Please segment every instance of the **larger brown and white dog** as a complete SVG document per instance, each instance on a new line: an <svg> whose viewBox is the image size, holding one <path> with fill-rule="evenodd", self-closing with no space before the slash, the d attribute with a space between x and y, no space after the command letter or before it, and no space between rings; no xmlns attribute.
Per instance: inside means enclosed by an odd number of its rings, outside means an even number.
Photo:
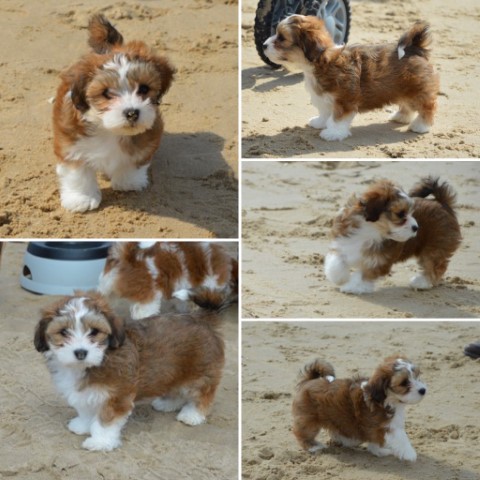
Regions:
<svg viewBox="0 0 480 480"><path fill-rule="evenodd" d="M120 433L134 407L134 402L146 398L154 398L152 405L156 410L167 412L180 410L176 419L188 425L197 425L203 423L212 404L217 387L220 381L224 362L224 344L218 329L219 317L209 312L201 312L190 315L175 315L150 318L146 320L126 323L112 312L102 297L96 293L79 293L74 296L66 297L44 310L35 332L34 343L37 350L43 352L56 387L77 412L77 416L68 423L69 430L79 435L90 435L83 443L83 447L90 450L111 450L121 445Z"/></svg>
<svg viewBox="0 0 480 480"><path fill-rule="evenodd" d="M139 319L158 314L164 301L176 301L176 310L185 312L188 308L188 302L192 301L200 307L214 310L222 308L237 301L238 293L238 261L231 257L221 245L211 242L117 242L111 248L103 271L100 276L98 289L103 295L119 297L129 301L132 319Z"/></svg>
<svg viewBox="0 0 480 480"><path fill-rule="evenodd" d="M422 290L431 288L439 283L447 268L451 257L457 249L461 241L460 229L454 208L456 195L446 182L440 183L437 178L428 177L423 179L407 194L399 187L389 180L380 180L373 184L361 195L353 195L334 220L332 230L333 241L323 263L327 279L339 286L342 292L355 294L370 293L374 290L374 281L389 273L394 263L403 261L415 256L422 271L412 278L410 284L412 288ZM431 194L435 199L425 199Z"/></svg>
<svg viewBox="0 0 480 480"><path fill-rule="evenodd" d="M325 361L317 359L304 367L293 403L293 432L302 447L313 453L326 447L314 439L322 428L327 430L333 443L351 447L367 442L369 451L378 456L394 455L400 459L416 461L416 454L405 431L405 406L420 402L426 393L426 385L419 380L419 369L408 360L401 356L393 356L385 359L370 378L358 377L337 380L332 365Z"/></svg>
<svg viewBox="0 0 480 480"><path fill-rule="evenodd" d="M103 15L94 15L89 22L89 43L93 51L62 73L53 111L54 151L58 158L57 171L60 183L61 202L63 207L71 211L81 212L97 208L101 200L101 194L96 177L96 171L100 171L110 178L112 188L116 190L143 190L148 184L147 171L153 156L159 145L164 126L158 107L163 96L169 88L173 79L174 69L165 57L158 55L143 42L134 41L124 44L122 35L111 25Z"/></svg>
<svg viewBox="0 0 480 480"><path fill-rule="evenodd" d="M322 131L319 135L325 140L342 140L350 135L350 124L357 113L379 108L391 104L399 104L399 110L391 117L392 121L409 124L409 129L418 133L427 133L433 122L437 94L439 90L439 80L429 60L429 46L431 42L428 24L418 21L401 37L397 44L336 46L322 20L312 16L291 15L279 23L276 33L264 43L265 54L272 62L303 71L307 90L310 94L312 103L319 111L319 115L310 119L309 125ZM419 113L414 119L415 112Z"/></svg>

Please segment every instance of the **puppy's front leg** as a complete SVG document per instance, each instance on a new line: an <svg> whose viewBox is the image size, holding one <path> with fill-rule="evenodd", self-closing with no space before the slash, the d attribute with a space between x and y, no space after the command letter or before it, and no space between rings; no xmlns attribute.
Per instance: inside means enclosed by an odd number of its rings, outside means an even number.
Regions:
<svg viewBox="0 0 480 480"><path fill-rule="evenodd" d="M103 424L97 416L93 421L90 430L91 436L82 443L83 448L94 451L110 451L121 446L121 430L127 421L129 414L125 415L125 416L117 418L109 424Z"/></svg>
<svg viewBox="0 0 480 480"><path fill-rule="evenodd" d="M351 112L340 117L332 116L327 120L326 128L320 133L320 137L325 140L330 141L340 141L346 138L351 135L350 126L355 116L355 112Z"/></svg>
<svg viewBox="0 0 480 480"><path fill-rule="evenodd" d="M399 429L395 429L390 433L386 435L386 444L387 448L391 449L394 456L402 460L405 460L413 462L416 461L417 455L415 450L411 444L409 439L405 431Z"/></svg>
<svg viewBox="0 0 480 480"><path fill-rule="evenodd" d="M95 171L90 167L81 161L71 161L58 164L56 169L60 184L61 205L66 209L75 212L83 212L95 209L99 206L101 199L101 193L97 183Z"/></svg>
<svg viewBox="0 0 480 480"><path fill-rule="evenodd" d="M320 115L310 118L308 124L309 126L316 129L323 129L327 127L327 123L328 119L332 116L333 112L333 100L330 95L325 94L320 96L313 93L311 95L311 101L314 106L318 109Z"/></svg>
<svg viewBox="0 0 480 480"><path fill-rule="evenodd" d="M111 185L114 190L129 191L138 191L142 190L148 186L148 175L147 175L149 164L139 167L131 165L123 165L112 172L111 173Z"/></svg>

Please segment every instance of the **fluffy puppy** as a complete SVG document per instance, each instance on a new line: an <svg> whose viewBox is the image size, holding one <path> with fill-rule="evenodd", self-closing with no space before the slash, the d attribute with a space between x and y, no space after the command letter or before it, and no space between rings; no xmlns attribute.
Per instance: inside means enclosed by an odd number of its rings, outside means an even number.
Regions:
<svg viewBox="0 0 480 480"><path fill-rule="evenodd" d="M94 15L89 22L89 44L93 51L62 73L53 111L54 150L58 159L57 172L59 179L62 206L70 211L81 212L97 208L101 200L101 194L96 178L96 171L102 171L111 181L113 190L143 190L148 184L147 171L153 156L159 145L164 126L158 107L163 96L169 88L173 79L174 69L165 57L157 55L142 41L134 41L124 44L122 35L113 27L103 15Z"/></svg>
<svg viewBox="0 0 480 480"><path fill-rule="evenodd" d="M439 90L439 79L429 61L429 48L431 41L428 24L418 21L401 37L397 44L339 46L335 45L323 21L315 16L292 15L280 22L275 35L266 40L264 47L266 56L275 63L303 71L307 90L310 94L312 103L319 111L319 115L310 119L309 125L322 131L319 135L325 140L342 140L350 135L350 125L356 113L377 109L389 104L397 104L400 108L390 119L396 122L409 124L409 129L418 133L427 133L433 123L437 94Z"/></svg>
<svg viewBox="0 0 480 480"><path fill-rule="evenodd" d="M237 301L238 291L238 262L229 256L222 246L206 242L155 242L145 245L134 242L118 242L111 247L104 270L100 276L98 290L105 295L114 295L127 300L131 303L130 311L133 319L139 319L160 313L162 301L177 300L176 308L182 311L187 310L187 301L192 301L203 308L215 310Z"/></svg>
<svg viewBox="0 0 480 480"><path fill-rule="evenodd" d="M349 379L336 379L333 367L330 363L317 359L304 367L293 403L293 432L301 446L312 453L326 447L314 439L322 428L327 430L333 443L351 447L368 441L368 450L376 456L393 455L402 460L416 461L416 453L409 440L404 428L406 405L419 403L426 393L426 386L418 379L419 369L408 360L400 356L393 356L385 359L370 378L356 377Z"/></svg>
<svg viewBox="0 0 480 480"><path fill-rule="evenodd" d="M340 287L341 292L357 294L370 293L374 290L374 281L389 273L394 263L404 261L411 257L415 257L422 271L412 278L410 284L412 288L422 290L431 288L439 283L447 268L451 257L457 249L461 241L460 229L454 208L456 195L447 183L439 183L438 178L427 177L423 179L407 194L389 180L380 180L373 184L360 196L352 196L333 222L332 234L333 239L324 263L326 278ZM434 199L425 199L429 195L433 195ZM352 276L349 270L356 269Z"/></svg>
<svg viewBox="0 0 480 480"><path fill-rule="evenodd" d="M74 296L66 297L44 310L35 332L34 343L37 350L43 353L57 389L77 412L78 416L71 420L68 425L69 430L79 435L90 435L82 444L84 448L91 450L111 450L121 445L120 433L134 407L134 402L146 398L154 398L152 405L156 410L168 412L180 410L176 419L188 425L197 425L203 423L214 399L215 392L220 380L224 363L224 344L218 329L218 317L206 311L190 315L174 315L162 317L152 317L147 320L129 323L114 315L102 297L96 293L79 293Z"/></svg>

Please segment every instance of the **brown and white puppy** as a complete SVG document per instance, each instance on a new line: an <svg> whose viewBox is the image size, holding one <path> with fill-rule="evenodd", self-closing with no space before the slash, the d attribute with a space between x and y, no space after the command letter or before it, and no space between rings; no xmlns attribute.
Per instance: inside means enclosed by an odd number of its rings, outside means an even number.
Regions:
<svg viewBox="0 0 480 480"><path fill-rule="evenodd" d="M148 184L147 171L153 156L159 145L164 126L158 107L163 96L169 88L173 79L174 69L166 58L157 54L144 43L140 41L123 42L123 37L108 21L103 15L94 15L89 22L89 44L93 51L62 73L53 111L54 151L58 158L57 171L60 183L61 204L67 210L81 212L97 208L100 204L101 194L96 178L96 171L102 171L111 181L113 190L143 190Z"/></svg>
<svg viewBox="0 0 480 480"><path fill-rule="evenodd" d="M378 456L394 455L400 459L416 461L416 453L409 440L404 428L406 405L419 403L426 393L426 385L419 380L419 369L408 360L400 356L392 356L385 359L370 378L357 377L346 379L336 379L331 363L318 359L304 366L293 402L293 432L302 447L313 453L326 447L314 439L322 428L327 430L333 443L351 447L367 442L369 451Z"/></svg>
<svg viewBox="0 0 480 480"><path fill-rule="evenodd" d="M197 425L203 423L214 399L215 392L220 381L224 362L224 344L218 329L219 319L212 313L204 312L188 315L173 315L161 317L152 317L144 321L126 323L112 312L103 298L97 293L90 292L64 298L45 310L36 328L34 342L36 349L43 352L56 387L78 414L68 425L69 430L79 435L90 435L82 444L84 448L91 450L111 450L121 445L121 431L134 407L134 402L146 398L155 398L151 404L158 411L178 411L177 420L189 425Z"/></svg>
<svg viewBox="0 0 480 480"><path fill-rule="evenodd" d="M183 312L186 308L189 300L203 308L218 309L236 301L238 294L238 262L229 255L222 246L211 242L118 242L111 247L104 270L100 276L98 290L105 295L114 295L127 300L131 303L131 315L133 319L139 319L160 313L162 301L175 300L182 302L176 307Z"/></svg>
<svg viewBox="0 0 480 480"><path fill-rule="evenodd" d="M412 288L422 290L431 288L439 283L447 268L450 259L459 246L461 239L460 229L454 208L456 195L446 182L440 183L438 178L427 177L423 179L407 194L389 180L381 180L373 184L360 196L352 196L333 222L332 234L333 239L324 263L325 273L328 280L340 286L342 292L355 294L370 293L374 290L374 281L389 273L394 263L413 257L417 259L421 272L412 278L410 284ZM425 199L430 193L435 199ZM356 269L352 275L350 269Z"/></svg>
<svg viewBox="0 0 480 480"><path fill-rule="evenodd" d="M351 135L350 124L357 113L380 108L390 104L397 104L400 108L390 119L396 122L410 124L409 129L418 133L427 133L433 123L437 94L439 90L439 80L429 60L429 48L431 41L428 25L424 22L417 22L401 37L397 44L339 46L335 45L323 21L315 16L291 15L278 24L276 34L265 41L264 47L266 56L275 63L303 71L307 90L310 94L312 103L319 111L319 115L310 119L309 125L322 131L319 135L325 140L342 140Z"/></svg>

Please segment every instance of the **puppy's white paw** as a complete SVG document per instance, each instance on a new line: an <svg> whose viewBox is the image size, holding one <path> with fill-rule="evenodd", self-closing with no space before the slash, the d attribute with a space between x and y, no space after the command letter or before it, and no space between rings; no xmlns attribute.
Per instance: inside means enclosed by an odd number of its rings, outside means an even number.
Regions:
<svg viewBox="0 0 480 480"><path fill-rule="evenodd" d="M430 280L426 278L423 274L418 274L411 278L410 283L411 288L412 288L416 290L426 290L430 289L434 286L433 285Z"/></svg>
<svg viewBox="0 0 480 480"><path fill-rule="evenodd" d="M105 438L97 436L91 436L82 443L82 447L88 450L95 451L110 451L114 449L119 447L121 444L120 438L113 438L109 436Z"/></svg>
<svg viewBox="0 0 480 480"><path fill-rule="evenodd" d="M388 456L393 454L392 450L388 448L383 448L378 445L373 443L369 443L367 447L368 451L374 455L380 457Z"/></svg>
<svg viewBox="0 0 480 480"><path fill-rule="evenodd" d="M144 189L148 186L148 175L147 173L149 164L138 169L130 168L114 172L111 178L111 183L112 189L122 191L140 191Z"/></svg>
<svg viewBox="0 0 480 480"><path fill-rule="evenodd" d="M199 425L206 422L206 417L200 412L199 412L195 406L191 404L186 404L181 410L177 416L177 420L182 422L188 425L193 426Z"/></svg>
<svg viewBox="0 0 480 480"><path fill-rule="evenodd" d="M389 118L390 121L402 124L408 124L413 120L414 114L413 112L407 111L398 110L398 111L391 115Z"/></svg>
<svg viewBox="0 0 480 480"><path fill-rule="evenodd" d="M177 398L162 397L158 397L152 401L152 406L156 411L167 412L172 412L180 410L183 405L185 404L185 400L179 397Z"/></svg>
<svg viewBox="0 0 480 480"><path fill-rule="evenodd" d="M307 451L313 454L314 454L326 448L327 448L324 444L317 442L315 442L315 445L311 446Z"/></svg>
<svg viewBox="0 0 480 480"><path fill-rule="evenodd" d="M362 280L359 275L353 274L349 282L348 282L339 288L342 293L359 294L368 294L373 292L375 285L373 282L367 281Z"/></svg>
<svg viewBox="0 0 480 480"><path fill-rule="evenodd" d="M78 435L82 435L89 434L90 430L91 422L86 420L79 417L76 417L69 421L68 425L68 429L72 432Z"/></svg>
<svg viewBox="0 0 480 480"><path fill-rule="evenodd" d="M70 211L75 212L83 212L96 209L99 205L101 200L101 194L99 191L93 195L87 195L76 192L71 192L62 194L61 199L61 203L64 208Z"/></svg>
<svg viewBox="0 0 480 480"><path fill-rule="evenodd" d="M322 129L326 128L327 121L328 117L326 118L323 116L316 116L311 118L308 122L308 126L309 126L316 129Z"/></svg>
<svg viewBox="0 0 480 480"><path fill-rule="evenodd" d="M398 458L402 460L410 461L411 462L415 462L417 458L417 455L415 450L411 445L407 445L404 450L398 452L394 452L394 455Z"/></svg>
<svg viewBox="0 0 480 480"><path fill-rule="evenodd" d="M430 127L419 114L415 119L409 126L409 130L414 131L412 132L423 134L429 132Z"/></svg>
<svg viewBox="0 0 480 480"><path fill-rule="evenodd" d="M351 132L347 129L342 129L326 128L320 133L320 137L325 140L328 141L339 141L343 140L351 135Z"/></svg>

